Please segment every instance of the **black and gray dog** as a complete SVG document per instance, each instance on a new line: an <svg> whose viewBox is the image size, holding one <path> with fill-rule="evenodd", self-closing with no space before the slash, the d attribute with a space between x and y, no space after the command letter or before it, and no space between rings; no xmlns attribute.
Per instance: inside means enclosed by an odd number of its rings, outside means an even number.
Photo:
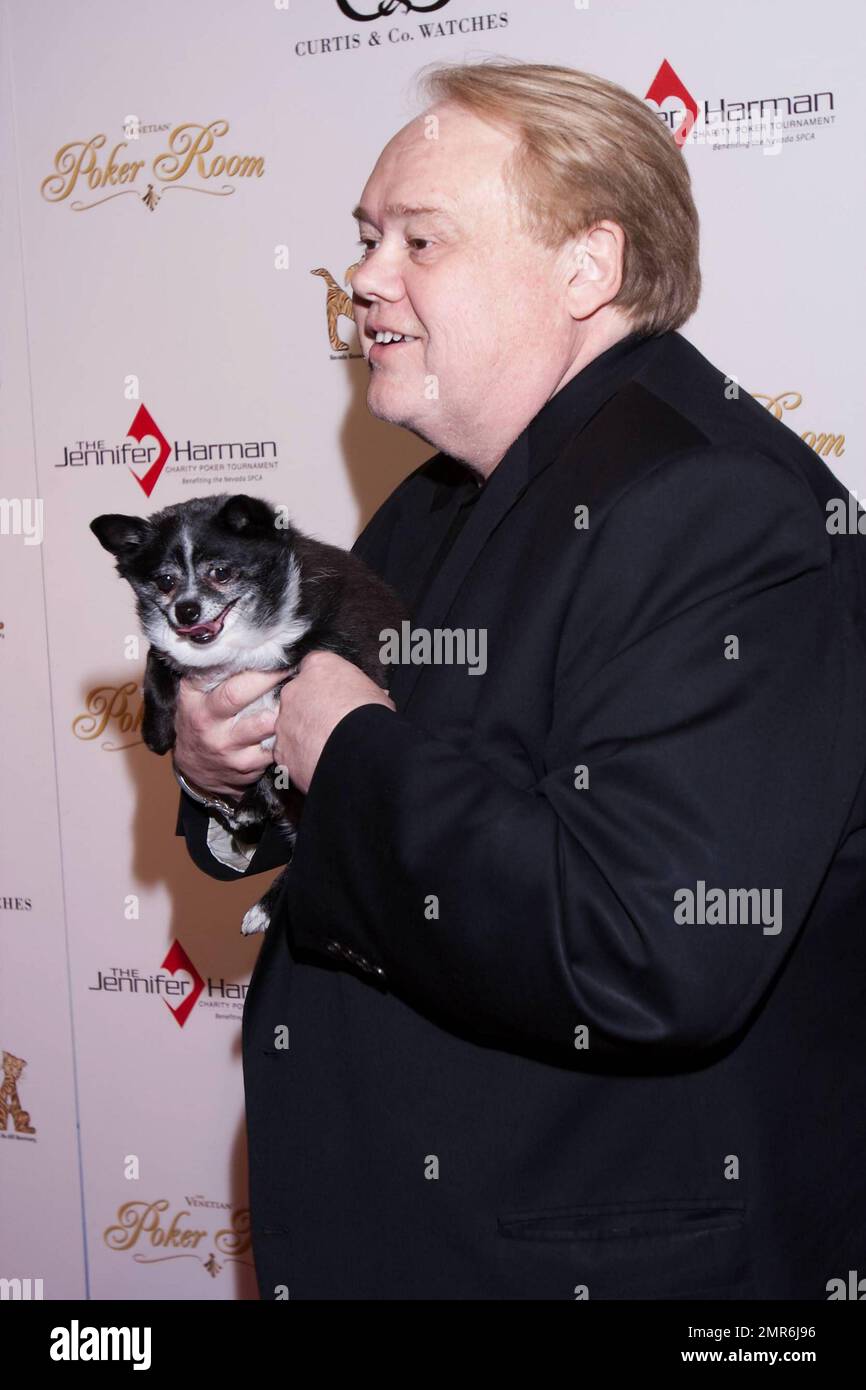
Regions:
<svg viewBox="0 0 866 1390"><path fill-rule="evenodd" d="M281 509L250 495L220 494L173 504L146 518L116 514L100 515L89 524L102 546L117 558L116 570L134 589L141 628L150 643L144 680L143 742L160 755L174 747L176 702L180 677L196 673L198 687L209 690L236 671L286 669L288 681L305 655L315 649L332 651L354 663L384 690L388 689L388 669L380 660L384 629L398 629L405 615L399 599L358 557L306 536L291 526ZM274 764L244 793L231 819L219 817L231 830L277 820L293 844L298 801ZM281 874L258 904L247 910L242 927L244 934L266 930L281 887ZM277 705L284 680L237 715ZM273 747L273 736L261 745Z"/></svg>

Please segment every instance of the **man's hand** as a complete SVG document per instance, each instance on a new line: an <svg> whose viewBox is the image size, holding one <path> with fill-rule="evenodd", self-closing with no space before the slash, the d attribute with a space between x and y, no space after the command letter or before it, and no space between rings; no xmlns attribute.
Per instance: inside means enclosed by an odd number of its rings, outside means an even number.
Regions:
<svg viewBox="0 0 866 1390"><path fill-rule="evenodd" d="M233 722L238 712L286 677L286 670L273 671L245 671L229 677L207 693L196 687L195 676L183 677L179 684L175 724L176 738L174 754L176 765L193 785L205 791L238 800L250 785L256 782L275 759L274 751L261 749L261 741L274 733L277 709L260 711Z"/></svg>
<svg viewBox="0 0 866 1390"><path fill-rule="evenodd" d="M286 768L292 785L306 794L325 743L335 727L347 713L365 704L381 704L394 711L396 707L385 692L352 663L333 653L318 651L306 655L296 676L282 689L276 723L276 741L273 752L273 762Z"/></svg>

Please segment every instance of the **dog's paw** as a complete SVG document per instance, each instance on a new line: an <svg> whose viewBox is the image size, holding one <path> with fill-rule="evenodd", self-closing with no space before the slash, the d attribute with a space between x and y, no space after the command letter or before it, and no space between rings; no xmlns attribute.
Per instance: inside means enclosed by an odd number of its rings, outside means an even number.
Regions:
<svg viewBox="0 0 866 1390"><path fill-rule="evenodd" d="M243 919L241 929L242 934L247 935L266 931L271 923L268 913L258 902L247 911Z"/></svg>

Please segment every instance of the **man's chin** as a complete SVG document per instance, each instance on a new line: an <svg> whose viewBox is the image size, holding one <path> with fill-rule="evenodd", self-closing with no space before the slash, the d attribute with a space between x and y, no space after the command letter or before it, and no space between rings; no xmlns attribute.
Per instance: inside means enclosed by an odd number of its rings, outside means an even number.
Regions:
<svg viewBox="0 0 866 1390"><path fill-rule="evenodd" d="M401 408L397 401L389 402L383 398L375 399L372 392L368 392L367 404L370 412L377 419L410 431L437 450L442 447L431 435L428 431L429 422L422 419L415 413L411 412L404 404Z"/></svg>
<svg viewBox="0 0 866 1390"><path fill-rule="evenodd" d="M402 393L379 387L375 381L371 381L368 387L367 398L367 408L373 416L385 422L411 429L415 427L412 421L411 412L406 402L400 399Z"/></svg>

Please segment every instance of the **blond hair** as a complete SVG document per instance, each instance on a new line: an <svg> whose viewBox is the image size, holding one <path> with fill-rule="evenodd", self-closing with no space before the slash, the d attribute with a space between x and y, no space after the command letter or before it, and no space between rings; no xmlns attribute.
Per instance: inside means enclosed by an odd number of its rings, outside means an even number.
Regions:
<svg viewBox="0 0 866 1390"><path fill-rule="evenodd" d="M504 170L508 185L518 196L526 231L552 250L606 218L620 225L625 235L623 280L613 302L626 314L634 330L654 334L678 328L694 313L700 295L699 223L686 162L675 141L644 102L613 82L566 67L496 59L469 64L432 64L418 74L422 93L432 104L451 101L489 123L507 128L518 136L518 146Z"/></svg>

